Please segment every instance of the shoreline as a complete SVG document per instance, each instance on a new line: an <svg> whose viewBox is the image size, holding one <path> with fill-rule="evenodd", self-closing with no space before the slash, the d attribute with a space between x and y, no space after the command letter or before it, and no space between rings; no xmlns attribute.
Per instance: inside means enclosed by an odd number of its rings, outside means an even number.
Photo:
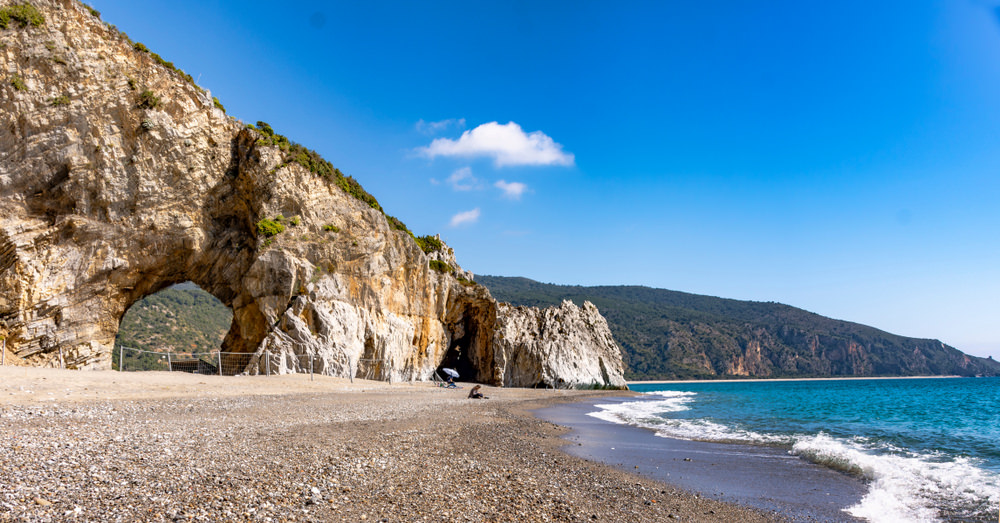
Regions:
<svg viewBox="0 0 1000 523"><path fill-rule="evenodd" d="M484 388L489 400L468 400L466 388L452 391L426 383L387 383L303 375L260 377L226 377L165 373L129 373L0 367L0 521L62 519L142 521L219 520L254 521L544 521L649 521L680 520L769 522L783 519L775 513L711 499L644 476L639 476L563 452L565 428L531 415L530 410L623 394L620 392Z"/></svg>
<svg viewBox="0 0 1000 523"><path fill-rule="evenodd" d="M868 487L859 479L790 455L781 447L685 440L658 436L652 430L625 424L616 424L586 415L599 410L594 404L634 401L634 397L620 397L582 398L578 402L561 404L534 411L540 418L572 428L564 437L564 451L572 455L599 462L639 476L652 478L701 495L779 514L793 521L827 522L860 521L843 510L861 501Z"/></svg>
<svg viewBox="0 0 1000 523"><path fill-rule="evenodd" d="M734 379L702 380L647 380L627 381L627 385L642 385L649 384L653 385L664 384L720 383L741 383L764 382L787 382L810 381L838 381L861 380L899 380L922 379L932 379L963 378L963 376L953 375L935 375L931 376L893 376L871 377L830 377L808 378L756 378Z"/></svg>

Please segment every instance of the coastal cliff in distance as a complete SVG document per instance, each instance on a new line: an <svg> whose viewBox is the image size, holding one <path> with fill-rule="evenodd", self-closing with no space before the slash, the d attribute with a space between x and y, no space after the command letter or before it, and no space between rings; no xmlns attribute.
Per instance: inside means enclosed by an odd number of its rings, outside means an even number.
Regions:
<svg viewBox="0 0 1000 523"><path fill-rule="evenodd" d="M489 288L497 299L521 305L544 306L560 303L565 300L593 302L600 308L623 351L628 379L708 379L750 377L769 378L957 375L962 376L1000 376L1000 361L967 355L939 341L898 336L865 325L832 319L783 304L733 300L638 286L567 286L540 283L526 278L481 276L477 280Z"/></svg>
<svg viewBox="0 0 1000 523"><path fill-rule="evenodd" d="M180 282L191 281L232 309L232 322L221 348L229 354L280 354L281 371L295 371L296 355L312 356L318 372L336 376L373 375L386 380L426 380L443 365L459 367L464 378L505 386L624 387L620 352L595 306L563 304L549 311L501 306L457 264L453 250L434 236L415 237L400 220L386 214L375 198L316 153L288 140L263 122L248 126L225 114L223 105L173 64L99 19L98 12L74 0L35 0L31 4L0 2L5 27L0 28L0 237L0 333L18 364L107 369L122 316L137 300ZM536 325L535 336L511 336L510 325ZM259 373L261 359L253 357L242 372Z"/></svg>

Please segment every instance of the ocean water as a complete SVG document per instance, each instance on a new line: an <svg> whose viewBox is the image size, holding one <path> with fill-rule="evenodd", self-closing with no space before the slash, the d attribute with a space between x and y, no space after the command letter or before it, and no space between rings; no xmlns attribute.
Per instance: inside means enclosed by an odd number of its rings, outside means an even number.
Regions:
<svg viewBox="0 0 1000 523"><path fill-rule="evenodd" d="M902 379L712 382L673 384L635 384L630 387L644 396L624 403L596 405L600 410L589 415L608 421L650 428L660 436L682 439L779 446L804 459L864 478L869 490L859 503L847 509L849 514L874 522L997 521L1000 508L1000 378L922 378Z"/></svg>

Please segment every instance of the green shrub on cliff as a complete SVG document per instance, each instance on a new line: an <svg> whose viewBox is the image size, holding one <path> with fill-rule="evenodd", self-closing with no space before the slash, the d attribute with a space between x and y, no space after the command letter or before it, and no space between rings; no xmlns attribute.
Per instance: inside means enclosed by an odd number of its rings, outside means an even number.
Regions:
<svg viewBox="0 0 1000 523"><path fill-rule="evenodd" d="M0 28L4 29L8 28L9 24L12 20L18 23L21 28L27 27L29 24L33 27L38 27L44 24L44 16L33 6L27 3L0 8Z"/></svg>
<svg viewBox="0 0 1000 523"><path fill-rule="evenodd" d="M417 245L421 248L424 253L429 253L440 249L443 247L443 243L435 237L430 235L420 236L415 238Z"/></svg>
<svg viewBox="0 0 1000 523"><path fill-rule="evenodd" d="M429 260L429 267L434 270L438 272L445 273L454 273L454 268L448 264L439 260Z"/></svg>
<svg viewBox="0 0 1000 523"><path fill-rule="evenodd" d="M16 90L23 91L27 91L27 87L22 78L18 74L14 74L11 79L11 84Z"/></svg>
<svg viewBox="0 0 1000 523"><path fill-rule="evenodd" d="M182 70L176 67L174 63L166 60L156 53L151 52L149 48L140 42L135 42L132 45L135 50L149 54L153 60L170 70L175 72L198 90L204 92L202 88L196 84L193 78L188 74ZM129 41L128 36L123 33L120 33L125 40Z"/></svg>
<svg viewBox="0 0 1000 523"><path fill-rule="evenodd" d="M357 199L365 203L374 209L381 211L383 210L375 197L370 194L351 176L344 176L339 170L335 170L336 176L336 184L347 193Z"/></svg>
<svg viewBox="0 0 1000 523"><path fill-rule="evenodd" d="M336 185L353 197L365 203L376 210L383 211L376 199L370 194L353 178L345 175L338 169L321 157L318 153L290 140L286 137L275 132L269 124L259 120L256 125L247 124L246 128L255 131L262 136L257 142L262 145L277 146L284 154L285 164L292 163L297 163L313 173L326 179L333 178Z"/></svg>
<svg viewBox="0 0 1000 523"><path fill-rule="evenodd" d="M70 104L70 98L66 95L61 95L50 99L50 105L55 107Z"/></svg>
<svg viewBox="0 0 1000 523"><path fill-rule="evenodd" d="M213 96L212 100L215 107L219 109L225 113L226 111L223 105L219 100L218 98Z"/></svg>
<svg viewBox="0 0 1000 523"><path fill-rule="evenodd" d="M402 221L395 217L390 215L385 214L385 218L392 229L401 231L406 232L409 236L414 237L414 235Z"/></svg>
<svg viewBox="0 0 1000 523"><path fill-rule="evenodd" d="M270 238L285 231L285 226L280 221L264 218L257 223L257 227L258 233L266 238Z"/></svg>
<svg viewBox="0 0 1000 523"><path fill-rule="evenodd" d="M155 95L155 93L147 89L142 92L139 96L139 100L138 107L150 109L154 109L160 106L161 104L160 98Z"/></svg>
<svg viewBox="0 0 1000 523"><path fill-rule="evenodd" d="M392 229L406 232L418 245L426 254L442 247L442 243L431 236L417 238L402 221L395 217L387 215L375 197L366 191L357 180L350 176L346 176L316 152L290 140L286 137L276 132L267 122L259 121L254 125L248 123L245 127L249 130L257 132L260 136L256 143L266 146L274 146L284 153L284 161L279 167L292 163L297 163L311 172L325 179L333 179L334 183L346 193L382 213Z"/></svg>

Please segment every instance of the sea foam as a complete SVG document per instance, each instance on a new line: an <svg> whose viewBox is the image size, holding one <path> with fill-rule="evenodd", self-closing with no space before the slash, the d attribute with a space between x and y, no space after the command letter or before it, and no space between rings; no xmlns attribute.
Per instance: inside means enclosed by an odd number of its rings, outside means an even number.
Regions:
<svg viewBox="0 0 1000 523"><path fill-rule="evenodd" d="M587 415L606 421L619 424L626 424L653 430L658 436L699 441L734 442L776 444L791 444L787 437L760 433L736 427L727 426L705 419L687 419L667 417L663 415L690 410L689 404L695 400L697 393L677 391L657 391L643 393L649 400L594 405L600 409Z"/></svg>
<svg viewBox="0 0 1000 523"><path fill-rule="evenodd" d="M788 445L792 454L824 466L863 478L869 484L869 490L859 503L846 509L850 515L876 523L891 522L931 522L961 520L994 520L1000 497L1000 476L978 466L975 459L916 452L860 437L847 439L833 437L825 433L783 435L763 433L702 418L677 418L670 415L688 411L698 395L694 392L671 391L644 392L644 400L594 405L601 410L587 414L605 421L651 429L659 436L686 440Z"/></svg>
<svg viewBox="0 0 1000 523"><path fill-rule="evenodd" d="M792 449L792 453L814 462L863 476L869 483L869 491L859 503L846 509L851 515L877 523L886 522L935 522L940 521L993 519L1000 497L1000 478L976 465L974 460L962 457L950 458L933 454L923 454L883 445L837 439L821 433L817 435L799 437Z"/></svg>
<svg viewBox="0 0 1000 523"><path fill-rule="evenodd" d="M661 415L666 413L683 411L689 408L687 404L691 402L696 394L692 392L663 391L643 393L647 400L594 405L601 410L587 414L593 417L616 424L626 424L649 428L654 428L656 424L661 423L664 419Z"/></svg>

